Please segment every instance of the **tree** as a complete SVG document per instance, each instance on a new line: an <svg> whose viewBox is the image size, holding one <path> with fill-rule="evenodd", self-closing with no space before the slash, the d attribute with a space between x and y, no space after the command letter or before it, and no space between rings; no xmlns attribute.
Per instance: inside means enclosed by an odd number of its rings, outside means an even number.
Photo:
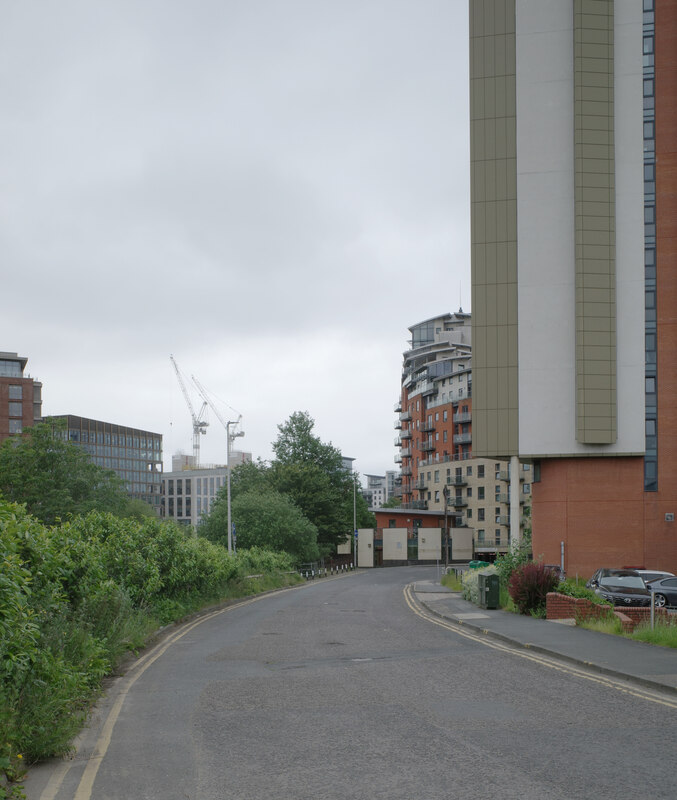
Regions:
<svg viewBox="0 0 677 800"><path fill-rule="evenodd" d="M107 511L124 516L129 510L129 500L122 481L114 472L105 470L93 464L83 450L65 438L65 421L48 419L3 442L0 448L0 493L9 501L25 504L28 511L46 524L53 524L59 519L71 515L83 514L92 510Z"/></svg>
<svg viewBox="0 0 677 800"><path fill-rule="evenodd" d="M261 490L247 490L237 495L232 501L231 511L236 530L238 547L250 548L255 546L271 550L287 552L299 562L315 561L319 555L317 543L317 529L294 504L290 497L268 488ZM216 543L226 544L227 540L227 504L225 495L221 492L199 532Z"/></svg>
<svg viewBox="0 0 677 800"><path fill-rule="evenodd" d="M384 508L396 508L401 506L401 498L394 495L391 495L383 504L381 507Z"/></svg>
<svg viewBox="0 0 677 800"><path fill-rule="evenodd" d="M321 555L327 555L335 551L338 544L353 527L353 493L355 489L352 474L344 468L341 454L333 445L324 443L313 433L314 421L307 412L294 412L284 424L278 426L279 435L272 447L276 457L271 464L270 476L271 484L275 489L290 496L296 505L317 528ZM362 500L359 504L361 517L367 506Z"/></svg>

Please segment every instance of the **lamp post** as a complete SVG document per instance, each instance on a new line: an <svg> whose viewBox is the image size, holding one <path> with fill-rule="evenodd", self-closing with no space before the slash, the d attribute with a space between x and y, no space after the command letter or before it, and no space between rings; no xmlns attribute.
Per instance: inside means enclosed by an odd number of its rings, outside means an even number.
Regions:
<svg viewBox="0 0 677 800"><path fill-rule="evenodd" d="M231 510L231 474L230 461L232 442L237 437L244 436L244 431L239 431L235 433L231 433L231 425L238 425L239 419L236 421L230 421L226 422L227 438L227 515L228 533L227 537L228 545L228 551L232 552L233 548L232 533Z"/></svg>
<svg viewBox="0 0 677 800"><path fill-rule="evenodd" d="M353 513L354 511L353 520L353 531L354 553L354 565L357 570L357 535L356 512L356 475L357 474L353 473L353 486L354 490L353 495Z"/></svg>

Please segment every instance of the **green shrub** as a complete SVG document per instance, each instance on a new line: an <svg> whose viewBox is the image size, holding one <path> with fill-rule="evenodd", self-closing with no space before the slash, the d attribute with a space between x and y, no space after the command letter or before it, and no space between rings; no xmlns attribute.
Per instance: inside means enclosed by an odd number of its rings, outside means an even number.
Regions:
<svg viewBox="0 0 677 800"><path fill-rule="evenodd" d="M576 598L585 599L597 604L604 605L609 603L600 597L592 590L587 588L575 579L567 579L558 583L555 589L559 593Z"/></svg>

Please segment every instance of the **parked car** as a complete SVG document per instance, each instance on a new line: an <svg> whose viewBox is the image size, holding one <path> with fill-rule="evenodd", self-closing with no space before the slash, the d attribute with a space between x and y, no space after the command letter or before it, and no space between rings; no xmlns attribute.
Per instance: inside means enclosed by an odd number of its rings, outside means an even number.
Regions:
<svg viewBox="0 0 677 800"><path fill-rule="evenodd" d="M586 583L586 588L596 589L601 579L616 576L639 576L639 572L637 570L628 568L599 568Z"/></svg>
<svg viewBox="0 0 677 800"><path fill-rule="evenodd" d="M656 580L651 582L649 588L655 592L655 607L677 606L677 577L673 576Z"/></svg>
<svg viewBox="0 0 677 800"><path fill-rule="evenodd" d="M674 573L665 571L655 570L638 569L636 570L646 583L647 584L651 583L663 578L675 577Z"/></svg>
<svg viewBox="0 0 677 800"><path fill-rule="evenodd" d="M602 598L611 602L616 606L649 606L651 602L651 595L642 578L636 574L628 574L628 570L620 571L626 574L617 574L599 578L594 588L595 593Z"/></svg>

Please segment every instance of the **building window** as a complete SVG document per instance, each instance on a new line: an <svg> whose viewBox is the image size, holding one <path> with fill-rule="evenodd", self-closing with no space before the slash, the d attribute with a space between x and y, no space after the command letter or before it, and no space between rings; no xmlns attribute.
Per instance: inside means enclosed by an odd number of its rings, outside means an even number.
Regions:
<svg viewBox="0 0 677 800"><path fill-rule="evenodd" d="M530 485L531 484L525 483L523 487L523 490L524 494L530 494Z"/></svg>
<svg viewBox="0 0 677 800"><path fill-rule="evenodd" d="M478 488L478 493L477 497L480 501L485 499L485 487L481 486L479 487Z"/></svg>
<svg viewBox="0 0 677 800"><path fill-rule="evenodd" d="M485 509L483 508L479 508L478 511L478 521L484 521L485 519Z"/></svg>
<svg viewBox="0 0 677 800"><path fill-rule="evenodd" d="M470 508L468 508L466 514L467 519L472 519L472 509Z"/></svg>
<svg viewBox="0 0 677 800"><path fill-rule="evenodd" d="M479 531L478 529L478 542L480 543L484 542L485 536L485 531L484 529L480 529Z"/></svg>
<svg viewBox="0 0 677 800"><path fill-rule="evenodd" d="M467 466L466 471L466 475L468 476L472 476L473 472L472 471L472 466Z"/></svg>
<svg viewBox="0 0 677 800"><path fill-rule="evenodd" d="M9 417L23 417L23 408L21 402L9 402Z"/></svg>
<svg viewBox="0 0 677 800"><path fill-rule="evenodd" d="M472 497L472 487L468 487L467 490L467 496L468 498Z"/></svg>
<svg viewBox="0 0 677 800"><path fill-rule="evenodd" d="M9 400L22 400L23 395L22 394L22 385L9 385L8 389L9 393Z"/></svg>
<svg viewBox="0 0 677 800"><path fill-rule="evenodd" d="M8 419L9 431L10 434L17 434L22 432L22 420L18 419Z"/></svg>
<svg viewBox="0 0 677 800"><path fill-rule="evenodd" d="M485 476L485 469L484 465L479 464L477 470L477 477L480 478L484 478Z"/></svg>

